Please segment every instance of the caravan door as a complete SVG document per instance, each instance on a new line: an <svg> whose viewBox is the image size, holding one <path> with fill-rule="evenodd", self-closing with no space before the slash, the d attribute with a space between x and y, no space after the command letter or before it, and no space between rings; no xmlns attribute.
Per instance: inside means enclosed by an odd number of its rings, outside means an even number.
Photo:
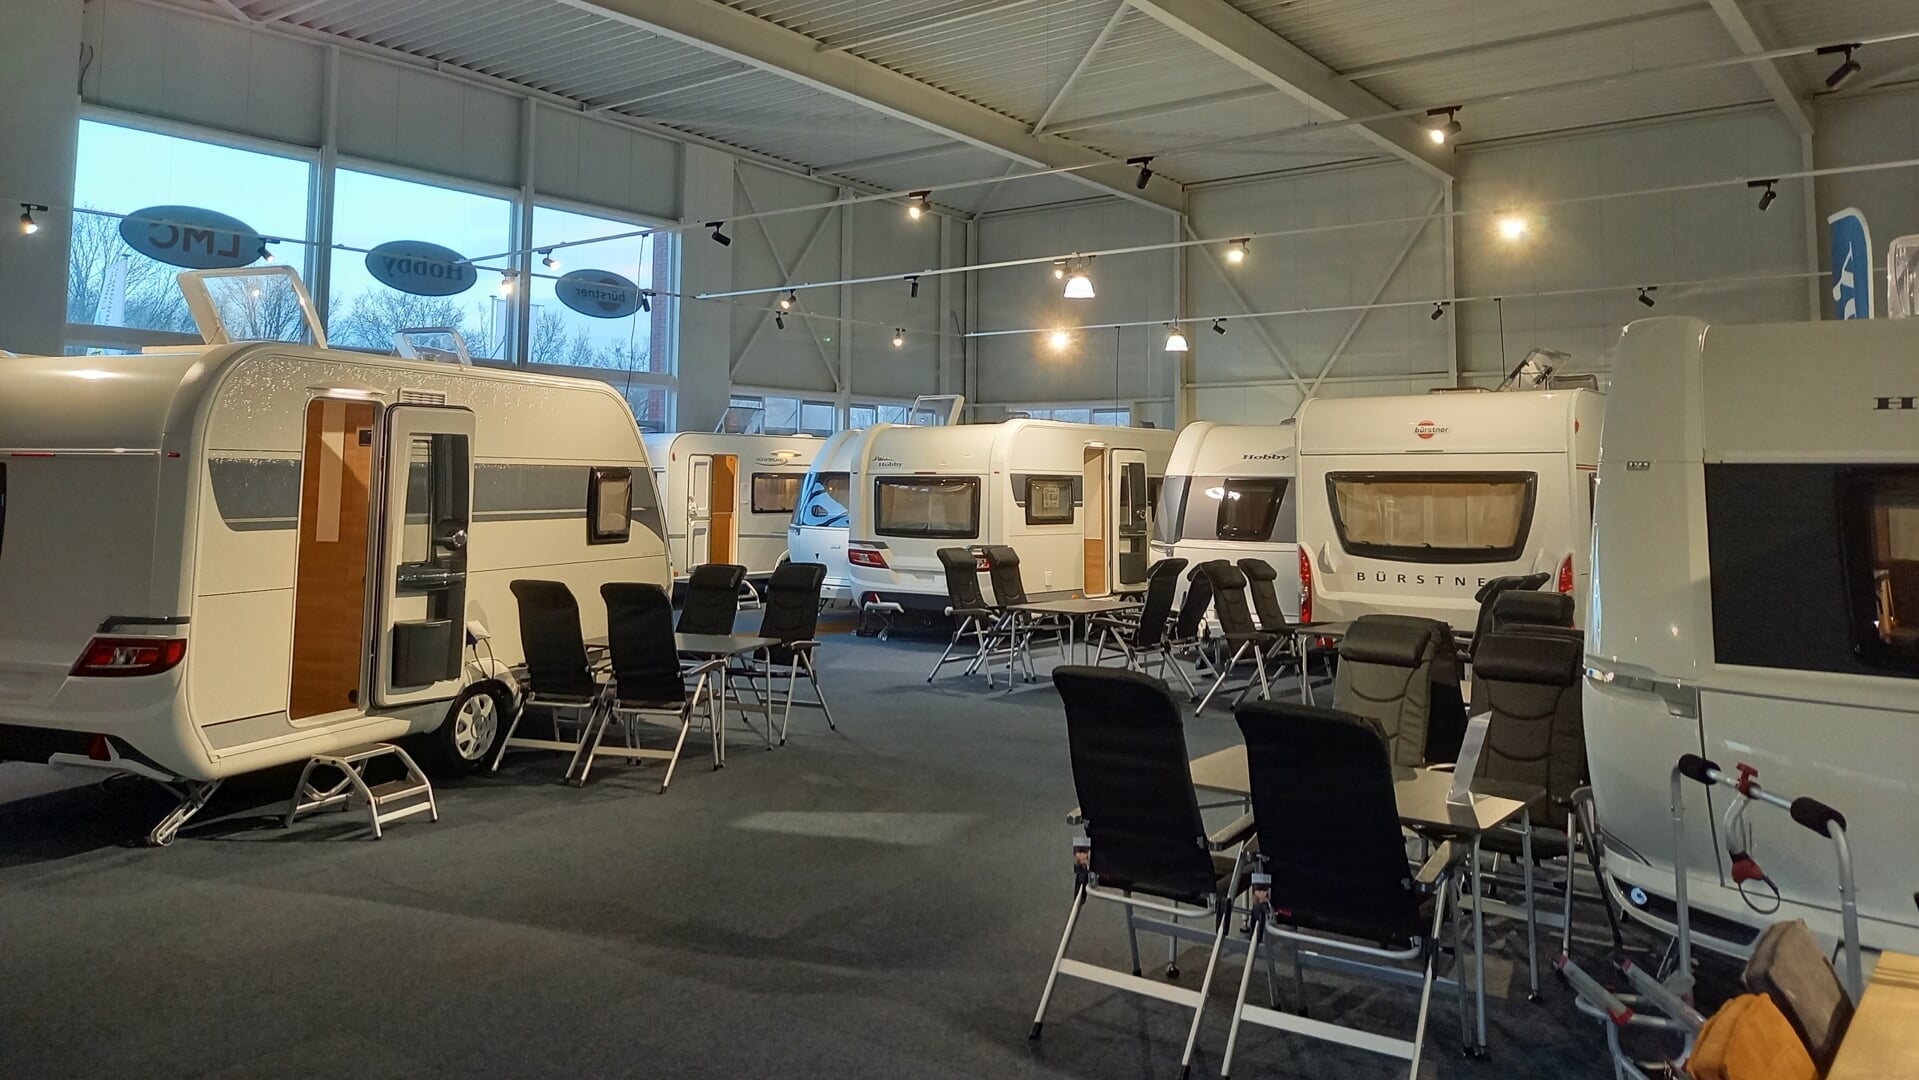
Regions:
<svg viewBox="0 0 1919 1080"><path fill-rule="evenodd" d="M373 689L376 704L386 706L450 698L461 688L466 618L466 581L470 555L475 418L468 409L439 406L400 405L387 411L379 573L379 617L375 624Z"/></svg>
<svg viewBox="0 0 1919 1080"><path fill-rule="evenodd" d="M685 562L683 566L689 572L693 568L709 562L712 527L712 499L713 459L711 455L695 455L689 458Z"/></svg>
<svg viewBox="0 0 1919 1080"><path fill-rule="evenodd" d="M1112 492L1107 504L1114 509L1110 516L1112 533L1108 549L1112 554L1112 579L1114 591L1144 588L1148 573L1150 529L1150 500L1148 494L1147 455L1139 450L1116 449L1110 453L1111 473L1109 481Z"/></svg>

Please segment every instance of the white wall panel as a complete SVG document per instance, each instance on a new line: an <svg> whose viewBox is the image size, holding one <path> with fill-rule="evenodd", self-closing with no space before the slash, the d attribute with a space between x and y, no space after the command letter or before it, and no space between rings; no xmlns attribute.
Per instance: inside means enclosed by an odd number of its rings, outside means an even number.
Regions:
<svg viewBox="0 0 1919 1080"><path fill-rule="evenodd" d="M798 317L787 315L785 330L778 330L769 311L776 306L776 294L734 298L730 306L731 338L726 355L732 358L734 383L757 387L802 390L831 397L836 390L841 289L814 289L799 293ZM809 281L830 281L841 277L838 209L825 209L728 223L734 288L755 288ZM830 202L838 197L838 188L743 162L735 168L735 207L743 213ZM702 232L689 234L688 245L712 245Z"/></svg>
<svg viewBox="0 0 1919 1080"><path fill-rule="evenodd" d="M90 103L305 146L321 143L324 52L319 46L249 31L238 24L198 18L138 3L104 0L88 13L87 41L95 50L82 89Z"/></svg>
<svg viewBox="0 0 1919 1080"><path fill-rule="evenodd" d="M348 53L341 56L338 133L341 154L501 186L517 186L521 105L514 97L460 81Z"/></svg>
<svg viewBox="0 0 1919 1080"><path fill-rule="evenodd" d="M1161 351L1165 333L1154 328L1082 331L1077 327L1101 323L1172 318L1176 256L1170 251L1096 258L1090 270L1097 294L1093 300L1064 300L1061 285L1046 264L977 273L981 330L1058 326L1074 333L1070 348L1054 351L1043 334L975 338L979 403L1089 402L1170 396L1174 375L1174 357ZM986 218L979 224L979 259L984 262L1171 241L1175 222L1170 215L1119 200L1103 200L1046 212L1018 213Z"/></svg>
<svg viewBox="0 0 1919 1080"><path fill-rule="evenodd" d="M680 144L576 113L543 106L537 110L535 122L535 186L543 194L661 218L676 217L680 206Z"/></svg>
<svg viewBox="0 0 1919 1080"><path fill-rule="evenodd" d="M14 152L0 153L0 188L15 215L20 209L11 202L27 201L52 207L35 215L42 228L32 236L23 235L9 216L0 232L0 349L24 353L59 353L65 324L68 250L80 101L73 91L72 60L80 51L83 7L79 0L0 0L0 25L7 28L0 42L0 134Z"/></svg>
<svg viewBox="0 0 1919 1080"><path fill-rule="evenodd" d="M912 298L910 284L904 280L860 286L851 290L852 390L853 397L909 398L939 390L940 332L957 333L957 326L941 312L939 280L930 277L921 281L919 298ZM849 207L852 259L850 276L904 275L942 265L940 218L931 214L912 221L899 204L875 201ZM964 313L963 289L948 288L954 313ZM906 329L904 348L896 350L890 344L892 326Z"/></svg>

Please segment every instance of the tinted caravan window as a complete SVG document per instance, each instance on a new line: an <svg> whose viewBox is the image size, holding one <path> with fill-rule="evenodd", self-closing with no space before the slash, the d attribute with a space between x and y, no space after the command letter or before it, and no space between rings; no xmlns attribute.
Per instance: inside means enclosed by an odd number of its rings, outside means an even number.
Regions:
<svg viewBox="0 0 1919 1080"><path fill-rule="evenodd" d="M1162 514L1159 540L1166 541L1191 541L1290 542L1293 538L1293 497L1291 477L1255 477L1198 476L1187 478L1168 478L1169 485L1176 480L1182 485L1183 505L1166 506Z"/></svg>
<svg viewBox="0 0 1919 1080"><path fill-rule="evenodd" d="M975 477L882 477L875 480L875 529L882 536L970 539L978 537L981 481Z"/></svg>
<svg viewBox="0 0 1919 1080"><path fill-rule="evenodd" d="M1181 538L1181 528L1185 495L1191 478L1175 475L1165 477L1159 486L1154 515L1154 540L1163 543L1177 543Z"/></svg>
<svg viewBox="0 0 1919 1080"><path fill-rule="evenodd" d="M1045 525L1072 524L1075 519L1075 507L1074 492L1078 478L1061 477L1027 476L1025 480L1024 506L1025 520L1028 525Z"/></svg>
<svg viewBox="0 0 1919 1080"><path fill-rule="evenodd" d="M1344 550L1356 556L1396 561L1436 563L1506 562L1517 558L1525 547L1533 514L1537 483L1536 473L1330 473L1326 481L1335 527Z"/></svg>
<svg viewBox="0 0 1919 1080"><path fill-rule="evenodd" d="M798 504L794 512L793 524L801 526L846 528L850 525L848 503L850 476L848 472L810 473L804 478Z"/></svg>
<svg viewBox="0 0 1919 1080"><path fill-rule="evenodd" d="M751 508L754 513L789 513L797 508L802 475L792 473L753 473L751 477Z"/></svg>
<svg viewBox="0 0 1919 1080"><path fill-rule="evenodd" d="M1715 659L1723 664L1860 674L1919 676L1919 496L1919 467L1852 467L1840 465L1707 464L1705 480Z"/></svg>

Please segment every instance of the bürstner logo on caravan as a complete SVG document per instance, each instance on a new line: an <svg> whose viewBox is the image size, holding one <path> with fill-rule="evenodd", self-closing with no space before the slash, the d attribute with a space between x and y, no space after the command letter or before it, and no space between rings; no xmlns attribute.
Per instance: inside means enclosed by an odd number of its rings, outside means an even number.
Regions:
<svg viewBox="0 0 1919 1080"><path fill-rule="evenodd" d="M1435 435L1449 433L1450 427L1441 426L1428 418L1415 423L1413 429L1416 436L1423 440L1431 440Z"/></svg>
<svg viewBox="0 0 1919 1080"><path fill-rule="evenodd" d="M1875 399L1875 409L1879 411L1912 411L1919 408L1919 395L1907 396L1882 396Z"/></svg>

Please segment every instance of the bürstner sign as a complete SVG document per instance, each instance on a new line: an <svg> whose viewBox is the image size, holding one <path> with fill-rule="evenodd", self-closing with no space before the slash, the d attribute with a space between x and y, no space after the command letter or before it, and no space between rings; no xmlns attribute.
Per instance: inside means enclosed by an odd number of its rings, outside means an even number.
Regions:
<svg viewBox="0 0 1919 1080"><path fill-rule="evenodd" d="M634 282L618 274L602 270L585 269L569 272L558 279L554 287L556 296L567 308L594 318L615 319L631 316L639 309L641 290Z"/></svg>

